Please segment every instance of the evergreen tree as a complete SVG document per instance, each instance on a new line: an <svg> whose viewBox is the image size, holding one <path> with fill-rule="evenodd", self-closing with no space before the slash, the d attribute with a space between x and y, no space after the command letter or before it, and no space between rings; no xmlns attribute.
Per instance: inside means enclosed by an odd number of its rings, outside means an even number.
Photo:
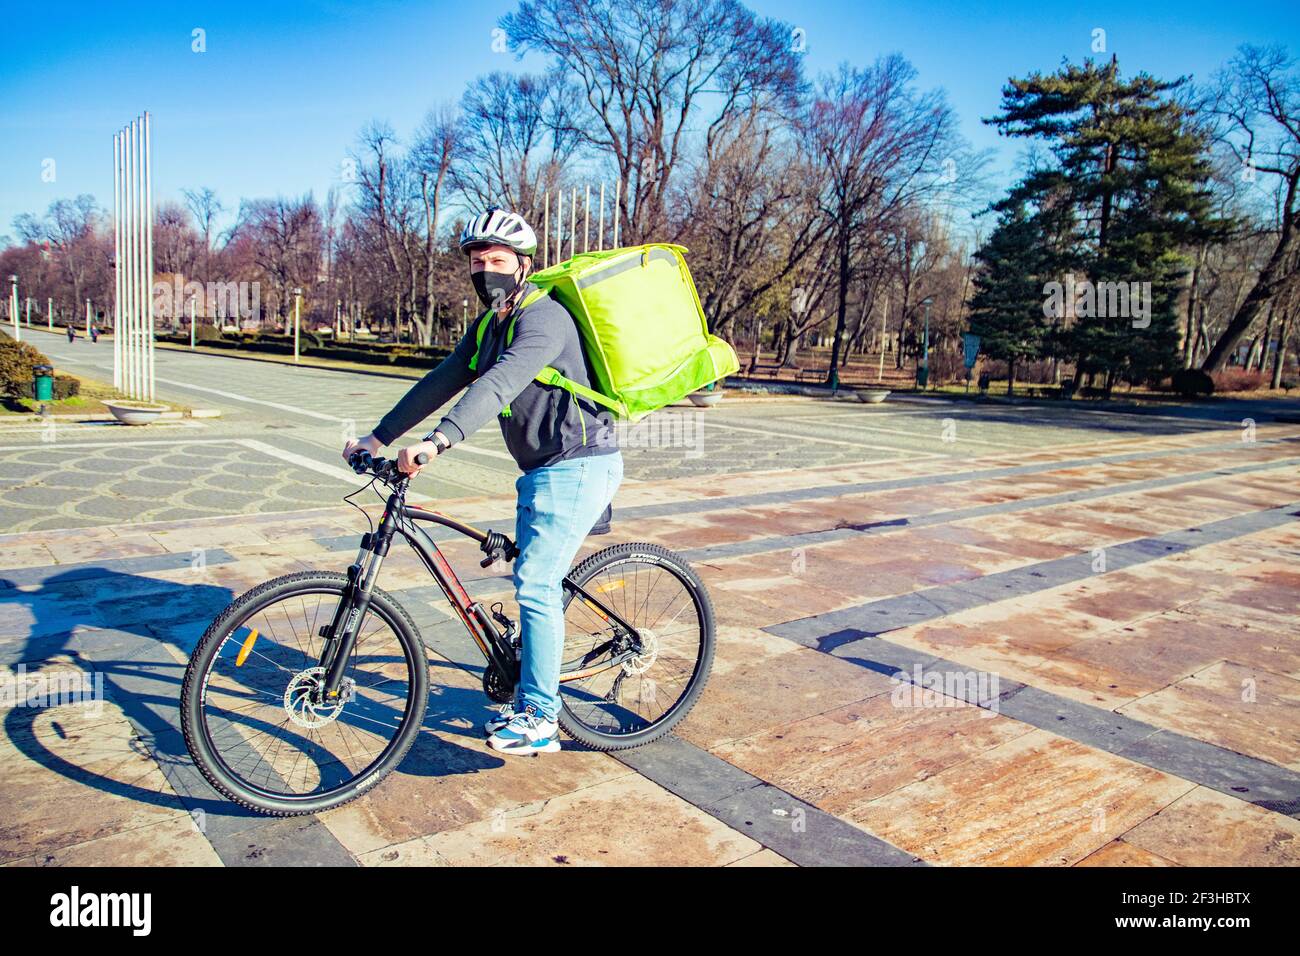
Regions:
<svg viewBox="0 0 1300 956"><path fill-rule="evenodd" d="M1012 200L1000 205L999 221L986 242L974 255L980 267L975 277L970 320L971 331L981 337L980 349L988 356L1008 362L1008 395L1012 394L1016 363L1039 357L1044 350L1050 322L1044 312L1043 273L1050 260L1041 221L1029 214L1023 201Z"/></svg>
<svg viewBox="0 0 1300 956"><path fill-rule="evenodd" d="M1060 339L1083 373L1103 372L1108 393L1120 377L1135 381L1160 378L1179 367L1176 301L1189 263L1183 251L1217 232L1210 205L1208 145L1203 134L1192 125L1189 109L1172 94L1186 81L1163 82L1143 73L1124 81L1114 58L1107 64L1064 65L1057 73L1012 80L1003 90L1002 114L988 121L1007 135L1046 141L1056 161L1050 167L1034 170L1012 191L1011 200L1028 203L1041 213L1067 205L1070 209L1070 233L1055 264L1081 284L1123 283L1140 294L1124 315L1099 314L1118 300L1102 294L1092 300Z"/></svg>

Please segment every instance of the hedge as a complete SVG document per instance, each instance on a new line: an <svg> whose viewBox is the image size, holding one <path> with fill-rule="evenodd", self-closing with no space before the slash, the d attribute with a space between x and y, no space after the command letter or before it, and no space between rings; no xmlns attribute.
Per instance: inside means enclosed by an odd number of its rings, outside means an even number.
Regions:
<svg viewBox="0 0 1300 956"><path fill-rule="evenodd" d="M38 365L52 365L48 357L27 342L16 342L5 333L0 333L0 395L16 397L31 397L34 377L34 367Z"/></svg>
<svg viewBox="0 0 1300 956"><path fill-rule="evenodd" d="M351 343L345 346L314 344L304 335L300 341L299 355L368 364L426 368L436 364L450 352L448 348L436 347L380 345L364 343ZM269 335L242 335L238 337L222 334L219 339L215 338L204 341L204 347L282 355L293 355L293 341L291 336ZM178 335L159 335L157 340L182 345L189 345L188 334Z"/></svg>

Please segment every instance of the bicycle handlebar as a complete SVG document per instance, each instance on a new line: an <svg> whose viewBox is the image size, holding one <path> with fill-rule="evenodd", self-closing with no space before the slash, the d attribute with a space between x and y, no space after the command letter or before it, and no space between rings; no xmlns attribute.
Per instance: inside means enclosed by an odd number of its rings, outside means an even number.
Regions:
<svg viewBox="0 0 1300 956"><path fill-rule="evenodd" d="M399 470L397 459L376 458L372 457L369 452L362 450L351 453L348 459L349 464L357 474L362 475L369 473L383 480L408 477ZM420 452L415 456L414 460L417 465L424 466L429 462L429 455L425 452Z"/></svg>

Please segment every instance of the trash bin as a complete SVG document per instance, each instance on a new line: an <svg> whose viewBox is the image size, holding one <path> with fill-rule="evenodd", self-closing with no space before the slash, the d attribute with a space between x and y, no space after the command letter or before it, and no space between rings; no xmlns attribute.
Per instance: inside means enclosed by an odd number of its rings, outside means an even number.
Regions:
<svg viewBox="0 0 1300 956"><path fill-rule="evenodd" d="M53 400L53 367L49 365L35 365L34 370L34 398L40 402L49 402Z"/></svg>

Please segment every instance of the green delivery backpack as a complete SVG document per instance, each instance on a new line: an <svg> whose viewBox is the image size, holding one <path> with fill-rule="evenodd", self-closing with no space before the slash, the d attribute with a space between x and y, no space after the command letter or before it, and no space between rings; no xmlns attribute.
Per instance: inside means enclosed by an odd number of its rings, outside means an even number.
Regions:
<svg viewBox="0 0 1300 956"><path fill-rule="evenodd" d="M611 410L617 418L635 421L739 370L739 362L732 346L709 332L698 294L679 245L652 243L638 246L584 253L530 276L527 281L539 287L525 297L516 312L551 291L577 323L594 376L595 390L573 382L548 365L536 377L537 381L567 389ZM476 351L468 366L475 371L484 333L494 313L489 311L478 324ZM507 346L513 337L513 318L506 332ZM509 416L509 405L501 413Z"/></svg>

